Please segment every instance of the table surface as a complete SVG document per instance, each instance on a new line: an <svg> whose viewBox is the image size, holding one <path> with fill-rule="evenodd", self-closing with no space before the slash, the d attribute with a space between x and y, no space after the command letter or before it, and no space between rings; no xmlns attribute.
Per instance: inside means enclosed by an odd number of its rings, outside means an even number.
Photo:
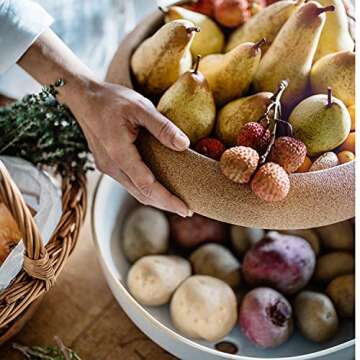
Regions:
<svg viewBox="0 0 360 360"><path fill-rule="evenodd" d="M159 347L141 333L122 310L112 295L106 283L97 260L92 240L89 211L81 233L77 247L53 289L47 295L33 318L13 341L27 345L47 345L54 344L53 337L56 335L60 337L66 345L77 351L83 360L113 360L124 359L129 360L152 359L166 360L174 358ZM156 1L140 0L133 0L132 4L136 22L156 8ZM12 349L10 343L0 348L0 360L14 360L23 359L22 355ZM91 199L94 187L99 175L95 173L89 176L89 199ZM46 0L41 0L40 3L45 4ZM57 13L52 14L57 18Z"/></svg>
<svg viewBox="0 0 360 360"><path fill-rule="evenodd" d="M41 345L54 344L53 337L57 334L66 345L77 351L83 360L141 360L149 359L167 360L175 358L164 351L143 334L130 320L118 304L108 288L98 262L92 240L89 210L83 227L77 247L53 289L46 296L33 318L13 341L27 345ZM24 357L11 348L11 342L0 348L0 360L20 360ZM95 183L99 175L95 173L89 177L89 194L91 199Z"/></svg>

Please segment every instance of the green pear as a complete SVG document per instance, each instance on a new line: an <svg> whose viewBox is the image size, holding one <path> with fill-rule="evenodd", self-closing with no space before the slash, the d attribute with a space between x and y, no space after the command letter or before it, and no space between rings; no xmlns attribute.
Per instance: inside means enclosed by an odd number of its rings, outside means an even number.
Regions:
<svg viewBox="0 0 360 360"><path fill-rule="evenodd" d="M216 115L216 108L213 96L205 78L198 70L198 67L199 57L194 70L185 73L167 90L161 98L157 107L160 112L167 117L188 136L192 144L196 143L200 139L206 137L211 133L215 123Z"/></svg>
<svg viewBox="0 0 360 360"><path fill-rule="evenodd" d="M260 63L261 55L261 47L265 42L263 38L257 43L253 43L249 42L241 44L226 54L219 54L209 55L203 58L200 62L199 70L203 73L209 84L210 88L213 92L216 104L221 106L232 100L242 96L247 92Z"/></svg>
<svg viewBox="0 0 360 360"><path fill-rule="evenodd" d="M240 44L246 42L256 42L263 38L265 38L267 42L262 48L262 55L264 55L270 45L273 41L283 25L294 11L295 11L303 4L304 0L297 1L287 0L276 2L265 8L249 19L244 25L240 27L231 34L225 51L229 51L231 50Z"/></svg>
<svg viewBox="0 0 360 360"><path fill-rule="evenodd" d="M310 73L313 60L319 41L320 35L324 25L326 18L325 12L334 10L333 7L326 8L322 7L316 2L310 1L303 5L295 12L291 15L278 34L270 47L262 59L254 79L254 87L255 91L275 91L280 81L287 80L289 85L282 98L282 103L287 111L288 111L305 97L308 89Z"/></svg>
<svg viewBox="0 0 360 360"><path fill-rule="evenodd" d="M351 127L351 120L350 115L346 107L342 101L332 96L331 89L328 95L322 94L314 95L304 100L296 106L290 115L289 121L293 128L294 136L306 145L309 156L316 156L325 152L331 151L343 143L349 135Z"/></svg>
<svg viewBox="0 0 360 360"><path fill-rule="evenodd" d="M328 87L331 87L333 92L334 96L338 98L344 102L346 106L351 106L355 104L355 53L351 51L343 51L327 55L322 58L315 63L311 71L311 86L313 94L326 93Z"/></svg>
<svg viewBox="0 0 360 360"><path fill-rule="evenodd" d="M246 97L234 100L223 107L218 113L216 125L216 133L218 138L224 143L229 146L234 146L236 144L237 137L241 128L248 122L258 122L264 115L268 106L270 105L273 94L270 92L262 92Z"/></svg>
<svg viewBox="0 0 360 360"><path fill-rule="evenodd" d="M325 24L322 32L317 50L314 58L314 62L328 54L344 50L351 51L354 49L354 42L350 34L349 27L349 23L343 0L316 0L323 6L335 6L335 11L327 14Z"/></svg>
<svg viewBox="0 0 360 360"><path fill-rule="evenodd" d="M182 19L190 21L200 28L200 32L196 34L191 46L191 51L194 57L199 56L197 55L204 56L216 53L221 53L224 46L224 35L216 23L206 15L177 6L172 6L165 10L161 10L165 12L165 21L168 22L178 19Z"/></svg>
<svg viewBox="0 0 360 360"><path fill-rule="evenodd" d="M192 68L192 58L190 48L194 36L194 32L198 30L191 22L184 20L176 20L163 26L151 37L145 40L135 51L131 59L131 68L136 80L146 94L151 95L157 95L162 93L170 86L185 72Z"/></svg>

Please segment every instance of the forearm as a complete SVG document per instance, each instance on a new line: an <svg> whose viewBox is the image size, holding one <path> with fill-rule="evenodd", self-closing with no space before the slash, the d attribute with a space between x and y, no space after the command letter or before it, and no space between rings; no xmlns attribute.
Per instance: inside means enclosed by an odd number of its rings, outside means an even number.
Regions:
<svg viewBox="0 0 360 360"><path fill-rule="evenodd" d="M134 91L121 86L110 84L97 80L95 76L50 29L42 34L24 54L17 63L43 85L53 84L59 79L64 80L64 86L58 87L57 99L68 106L80 125L88 142L90 148L93 153L97 167L118 181L141 202L186 216L190 214L185 203L173 195L160 184L156 180L148 167L143 163L135 145L140 127L145 127L165 145L177 151L184 151L189 145L189 139L172 123L157 111L155 107L150 101Z"/></svg>
<svg viewBox="0 0 360 360"><path fill-rule="evenodd" d="M63 79L66 85L58 88L58 100L71 108L74 101L81 102L81 95L86 91L90 90L97 81L96 77L92 71L83 63L75 55L58 37L53 31L49 29L39 36L38 38L19 60L18 64L37 81L44 85L54 84L59 79Z"/></svg>

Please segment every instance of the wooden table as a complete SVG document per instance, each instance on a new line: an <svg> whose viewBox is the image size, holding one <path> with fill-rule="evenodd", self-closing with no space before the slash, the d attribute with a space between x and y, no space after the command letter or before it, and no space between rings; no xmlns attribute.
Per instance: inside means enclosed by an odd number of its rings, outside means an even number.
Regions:
<svg viewBox="0 0 360 360"><path fill-rule="evenodd" d="M47 295L32 319L14 340L19 343L27 345L42 345L53 344L53 336L58 335L66 345L77 351L83 360L138 360L149 359L166 360L175 358L159 347L138 330L120 307L112 295L106 283L97 260L90 230L90 212L88 211L86 220L76 249L58 280L56 285ZM0 348L0 360L20 360L24 357L11 348L11 343ZM92 191L99 174L92 174L89 178L89 199L92 199Z"/></svg>
<svg viewBox="0 0 360 360"><path fill-rule="evenodd" d="M58 280L56 285L47 295L33 318L13 341L27 345L43 345L54 344L53 337L57 334L66 345L77 351L83 360L132 360L149 359L166 360L174 358L159 347L141 333L122 310L112 295L106 283L96 258L90 227L90 213L89 211L76 249ZM145 15L156 9L156 1L134 0L134 9L137 22ZM0 348L0 360L19 360L25 358L11 348L11 343ZM99 174L92 174L89 178L89 199L92 200L92 191ZM5 104L4 98L0 98L0 106Z"/></svg>

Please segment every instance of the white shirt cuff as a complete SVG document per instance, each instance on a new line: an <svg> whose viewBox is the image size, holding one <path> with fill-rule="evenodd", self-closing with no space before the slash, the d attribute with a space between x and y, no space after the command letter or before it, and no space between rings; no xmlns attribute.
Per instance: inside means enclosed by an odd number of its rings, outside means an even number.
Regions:
<svg viewBox="0 0 360 360"><path fill-rule="evenodd" d="M43 31L50 27L53 21L52 17L39 5L29 0L0 0L0 74L5 72L21 58L21 57Z"/></svg>

